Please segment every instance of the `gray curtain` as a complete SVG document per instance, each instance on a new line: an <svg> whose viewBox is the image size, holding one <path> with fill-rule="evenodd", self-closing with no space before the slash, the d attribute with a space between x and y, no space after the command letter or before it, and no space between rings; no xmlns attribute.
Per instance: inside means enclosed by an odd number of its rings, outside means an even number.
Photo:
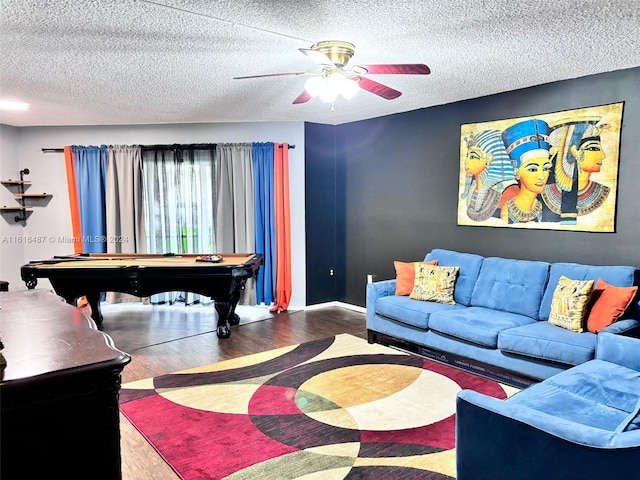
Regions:
<svg viewBox="0 0 640 480"><path fill-rule="evenodd" d="M217 181L216 226L216 249L218 253L254 253L256 248L255 209L255 198L252 156L252 143L240 143L238 144L218 144L216 149ZM256 301L255 283L253 278L247 282L243 296L239 303L255 305Z"/></svg>
<svg viewBox="0 0 640 480"><path fill-rule="evenodd" d="M145 198L141 151L140 146L110 146L108 153L106 184L106 223L107 253L147 253L147 244L145 224ZM138 297L110 291L107 295L107 301L111 303L135 301L140 301Z"/></svg>

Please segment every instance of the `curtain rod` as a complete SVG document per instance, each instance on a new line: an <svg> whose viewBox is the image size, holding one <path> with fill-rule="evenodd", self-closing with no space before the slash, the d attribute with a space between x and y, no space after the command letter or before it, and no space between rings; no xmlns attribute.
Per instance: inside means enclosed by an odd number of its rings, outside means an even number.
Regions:
<svg viewBox="0 0 640 480"><path fill-rule="evenodd" d="M61 148L41 148L42 153L63 153L65 149ZM295 149L295 144L293 145L288 145L289 150L290 149ZM280 145L279 148L282 148L282 145Z"/></svg>

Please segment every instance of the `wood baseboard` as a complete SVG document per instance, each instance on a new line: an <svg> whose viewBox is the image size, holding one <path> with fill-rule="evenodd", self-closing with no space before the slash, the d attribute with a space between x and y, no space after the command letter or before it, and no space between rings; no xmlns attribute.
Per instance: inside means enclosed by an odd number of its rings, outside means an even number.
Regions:
<svg viewBox="0 0 640 480"><path fill-rule="evenodd" d="M343 302L336 301L327 302L303 307L304 310L313 310L330 307L339 307L344 308L355 311L361 313L366 313L366 308L359 306Z"/></svg>

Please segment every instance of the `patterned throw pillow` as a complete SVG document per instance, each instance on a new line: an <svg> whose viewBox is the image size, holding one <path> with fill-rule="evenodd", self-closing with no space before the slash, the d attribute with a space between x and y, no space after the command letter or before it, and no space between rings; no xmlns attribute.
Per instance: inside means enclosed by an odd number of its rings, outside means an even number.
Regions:
<svg viewBox="0 0 640 480"><path fill-rule="evenodd" d="M554 291L548 323L576 332L583 332L585 329L584 321L594 281L592 280L572 280L564 276L561 276Z"/></svg>
<svg viewBox="0 0 640 480"><path fill-rule="evenodd" d="M430 301L447 304L455 304L454 295L454 289L460 267L449 267L430 265L423 263L416 268L414 286L409 298L420 300Z"/></svg>

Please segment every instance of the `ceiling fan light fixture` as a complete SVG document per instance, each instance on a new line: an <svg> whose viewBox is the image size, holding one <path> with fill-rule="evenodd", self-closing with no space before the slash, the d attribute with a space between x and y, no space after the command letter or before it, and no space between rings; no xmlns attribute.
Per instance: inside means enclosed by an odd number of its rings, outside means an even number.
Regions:
<svg viewBox="0 0 640 480"><path fill-rule="evenodd" d="M318 97L323 90L325 83L325 79L320 76L313 76L306 80L305 85L304 84L305 89L309 94L312 98Z"/></svg>
<svg viewBox="0 0 640 480"><path fill-rule="evenodd" d="M353 79L346 78L341 88L341 94L345 99L349 100L353 98L357 94L360 89L357 81Z"/></svg>
<svg viewBox="0 0 640 480"><path fill-rule="evenodd" d="M326 75L311 77L305 82L305 89L312 98L319 97L324 103L333 103L339 95L348 100L352 98L358 92L359 88L357 80L345 77L341 72L336 72Z"/></svg>
<svg viewBox="0 0 640 480"><path fill-rule="evenodd" d="M335 92L336 96L340 95L346 99L352 99L359 89L357 81L349 78L340 71L337 71L328 76L327 83L330 89Z"/></svg>
<svg viewBox="0 0 640 480"><path fill-rule="evenodd" d="M319 96L319 97L322 101L329 104L333 104L336 99L338 95L337 92L334 91L330 89L324 89Z"/></svg>

